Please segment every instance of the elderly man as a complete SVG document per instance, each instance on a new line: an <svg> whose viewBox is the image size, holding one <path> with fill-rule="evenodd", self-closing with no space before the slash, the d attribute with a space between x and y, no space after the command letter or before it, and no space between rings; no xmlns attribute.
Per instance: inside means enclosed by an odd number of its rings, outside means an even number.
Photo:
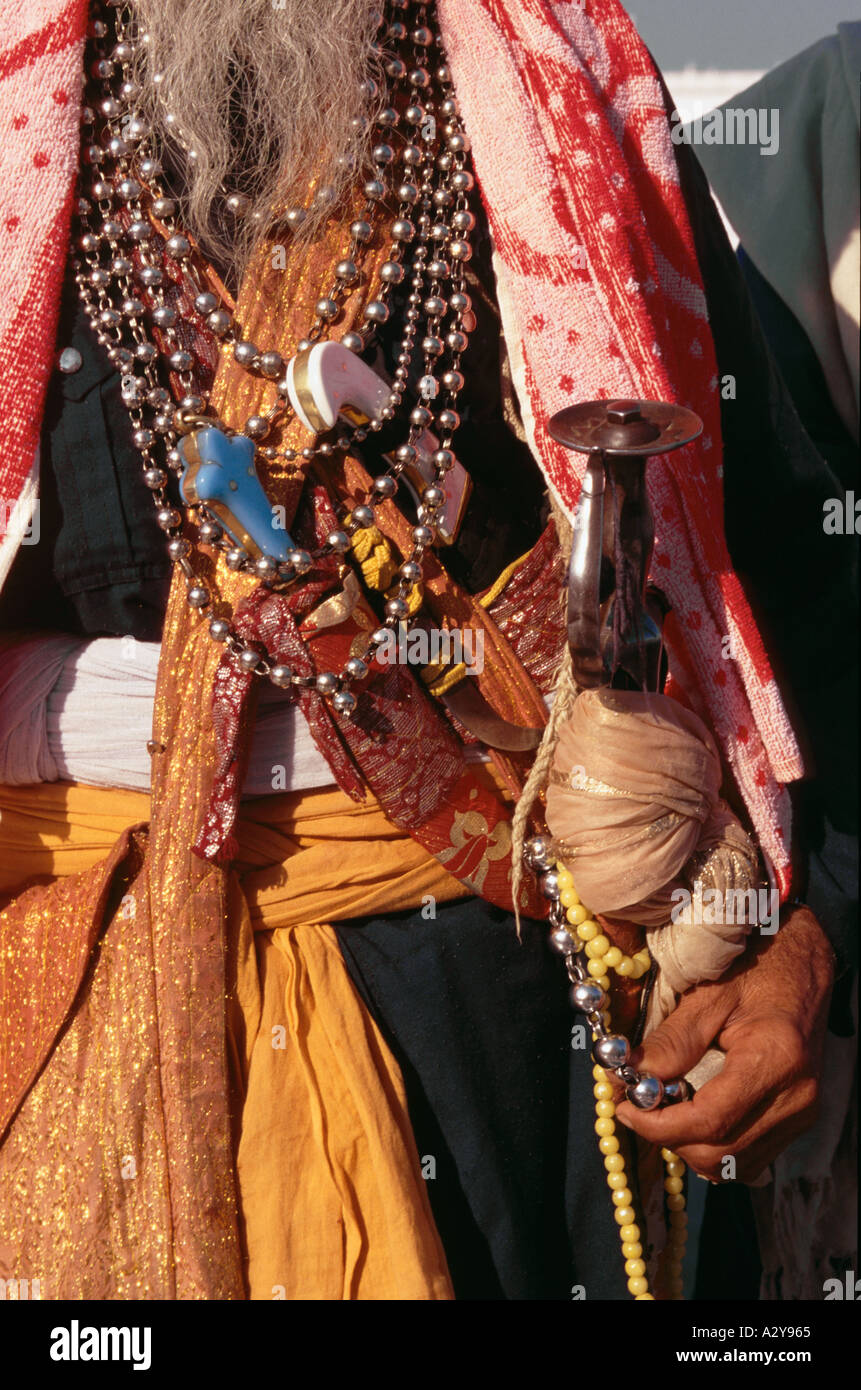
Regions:
<svg viewBox="0 0 861 1390"><path fill-rule="evenodd" d="M14 253L3 301L4 671L0 692L3 867L0 1239L5 1276L39 1278L43 1298L408 1299L680 1296L685 1169L753 1181L813 1116L833 954L813 915L794 899L789 783L804 769L775 678L723 538L722 477L790 447L814 456L784 402L753 322L709 328L715 304L739 295L691 152L673 147L660 78L619 4L411 3L146 0L86 8L75 0L60 11L36 2L5 22L3 192ZM548 895L571 978L599 985L587 1017L598 1040L614 1020L632 1033L667 972L642 916L607 911L594 921L577 895L563 848L533 846L523 875L518 848L534 832L571 688L561 598L583 463L550 435L549 416L574 402L610 398L688 406L704 423L702 439L649 475L657 538L650 573L668 605L660 699L696 722L740 828L782 898L780 928L741 934L720 966L692 976L665 1021L609 1071L631 1089L647 1074L671 1084L719 1045L724 1067L679 1105L641 1111L588 1062L588 1029L567 1010L564 967L545 943ZM459 652L430 650L439 633L470 637ZM726 386L743 343L742 401ZM612 419L637 424L639 407L621 404Z"/></svg>

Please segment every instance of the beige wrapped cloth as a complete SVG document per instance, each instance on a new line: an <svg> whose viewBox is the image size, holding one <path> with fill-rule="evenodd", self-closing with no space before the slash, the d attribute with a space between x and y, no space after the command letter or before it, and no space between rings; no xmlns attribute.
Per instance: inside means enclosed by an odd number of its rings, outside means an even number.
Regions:
<svg viewBox="0 0 861 1390"><path fill-rule="evenodd" d="M715 742L698 715L668 697L655 694L599 689L580 693L559 735L547 795L546 822L573 876L579 896L593 913L646 927L649 950L660 968L647 1013L647 1033L671 1012L680 993L696 984L721 977L744 948L746 935L757 920L750 910L751 892L761 881L757 851L736 817L720 798L721 766ZM698 1067L697 1085L705 1079Z"/></svg>

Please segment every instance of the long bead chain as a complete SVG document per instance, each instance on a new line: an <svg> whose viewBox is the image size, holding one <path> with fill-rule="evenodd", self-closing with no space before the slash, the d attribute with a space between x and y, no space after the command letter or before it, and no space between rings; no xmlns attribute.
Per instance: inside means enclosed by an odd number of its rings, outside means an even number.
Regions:
<svg viewBox="0 0 861 1390"><path fill-rule="evenodd" d="M649 1109L688 1098L689 1085L683 1080L664 1083L630 1065L630 1045L624 1035L612 1033L608 994L611 968L622 977L638 978L650 969L651 961L647 950L627 958L604 937L588 909L580 901L570 871L553 856L552 841L538 835L525 843L524 861L539 878L540 889L550 905L551 945L562 956L572 985L571 997L574 1008L585 1014L592 1031L594 1093L596 1118L594 1126L604 1163L620 1237L628 1290L635 1300L653 1300L644 1259L641 1228L636 1219L633 1196L616 1132L614 1090L606 1075L611 1071L625 1086L626 1097L638 1108ZM684 1192L684 1163L670 1149L661 1149L665 1167L664 1190L669 1240L658 1261L658 1285L672 1298L681 1298L687 1220Z"/></svg>
<svg viewBox="0 0 861 1390"><path fill-rule="evenodd" d="M432 425L440 444L431 456L434 478L423 490L411 549L398 570L395 593L386 599L384 623L372 634L362 654L351 657L341 672L301 678L262 651L244 645L226 618L210 617L209 631L246 670L283 688L313 684L339 714L350 716L357 702L350 685L363 679L390 631L411 618L425 552L433 546L437 517L446 500L445 479L455 461L451 438L461 422L456 403L465 383L460 361L468 343L472 304L463 284L474 220L466 198L475 181L467 166L469 142L461 127L449 69L443 59L434 74L441 98L435 107L432 76L423 60L441 41L427 22L427 5L418 3L410 32L414 65L408 70L401 57L389 56L385 66L391 81L408 85L407 125L422 130L422 144L408 137L400 154L407 174L397 189L398 213L391 227L392 242L375 295L365 304L363 331L342 336L342 345L361 353L376 328L390 317L388 295L411 269L410 292L391 393L378 417L300 452L304 463L343 450L382 428L402 404L423 311L421 402L410 412L408 436L373 483L370 495L348 511L337 503L340 525L317 552L295 549L284 563L265 555L254 562L225 535L214 516L198 508L200 541L223 550L229 568L253 572L265 585L282 587L303 577L324 554L347 555L357 534L375 525L374 504L395 494L400 475L417 457L419 441ZM147 125L132 108L139 93L133 74L137 39L125 0L107 0L114 13L114 34L105 20L94 20L90 35L97 45L114 37L113 47L97 51L89 75L103 85L98 110L104 124L101 140L96 139L96 111L84 107L84 162L95 170L77 205L81 230L76 281L94 331L123 375L122 392L161 530L168 536L168 554L185 572L189 607L202 612L211 606L213 596L192 570L190 541L180 534L182 515L167 496L169 470L182 471L170 396L156 373L161 351L146 333L148 316L167 341L167 365L181 383L180 413L198 414L206 403L194 390L192 355L182 347L177 334L178 311L164 299L165 274L151 246L153 230L142 201L145 179L153 213L167 230L165 249L196 289L195 308L243 368L276 382L276 399L267 413L248 418L244 432L258 442L265 439L274 420L286 421L290 413L283 357L243 338L230 313L200 281L190 240L176 224L176 202L160 184L161 168ZM366 208L351 224L349 252L336 264L333 284L315 305L316 318L296 347L299 352L322 338L338 315L344 292L360 278L356 259L372 237L372 220L386 189L384 174L395 162L395 149L386 139L373 147L374 172L364 185ZM390 133L401 119L393 106L384 104L377 120ZM297 452L263 446L265 456L293 462ZM407 27L396 19L384 36L402 42ZM284 221L295 229L305 210L290 208ZM229 195L228 205L241 214L242 196ZM437 116L442 123L443 150L436 148ZM391 0L394 12L406 10L410 0ZM111 261L106 267L101 250L106 243ZM113 178L107 178L103 164L113 164ZM431 407L443 389L436 417Z"/></svg>

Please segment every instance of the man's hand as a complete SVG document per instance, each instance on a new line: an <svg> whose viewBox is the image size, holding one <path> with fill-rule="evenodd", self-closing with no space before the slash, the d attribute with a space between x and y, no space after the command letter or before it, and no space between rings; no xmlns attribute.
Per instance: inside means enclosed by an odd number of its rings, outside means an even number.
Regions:
<svg viewBox="0 0 861 1390"><path fill-rule="evenodd" d="M684 1075L714 1043L727 1054L722 1072L699 1091L691 1102L645 1113L626 1101L618 1105L617 1118L650 1142L673 1149L694 1171L711 1180L721 1179L723 1159L735 1156L737 1180L751 1183L788 1144L815 1121L820 1066L833 976L833 952L814 915L806 908L796 908L773 937L750 944L744 956L722 980L694 987L680 999L677 1009L632 1056L634 1065L665 1080Z"/></svg>

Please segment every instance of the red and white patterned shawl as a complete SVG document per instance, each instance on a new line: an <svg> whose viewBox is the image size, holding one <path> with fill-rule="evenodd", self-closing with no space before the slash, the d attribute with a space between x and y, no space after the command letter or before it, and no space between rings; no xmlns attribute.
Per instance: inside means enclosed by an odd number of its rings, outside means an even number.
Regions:
<svg viewBox="0 0 861 1390"><path fill-rule="evenodd" d="M438 0L439 16L492 234L502 323L530 445L561 507L572 516L585 460L553 443L545 427L550 414L574 401L613 396L669 399L693 408L706 423L699 442L649 466L649 486L657 525L652 577L670 597L682 636L670 651L672 677L710 722L725 752L784 895L789 885L790 812L784 784L803 775L800 754L754 621L730 561L724 536L719 398L716 362L703 291L659 83L650 57L618 0L585 6L577 0ZM34 466L45 386L50 373L77 158L81 50L86 22L85 0L71 0L58 10L54 0L0 0L0 215L5 247L0 295L0 526L0 583L27 525L35 493Z"/></svg>

